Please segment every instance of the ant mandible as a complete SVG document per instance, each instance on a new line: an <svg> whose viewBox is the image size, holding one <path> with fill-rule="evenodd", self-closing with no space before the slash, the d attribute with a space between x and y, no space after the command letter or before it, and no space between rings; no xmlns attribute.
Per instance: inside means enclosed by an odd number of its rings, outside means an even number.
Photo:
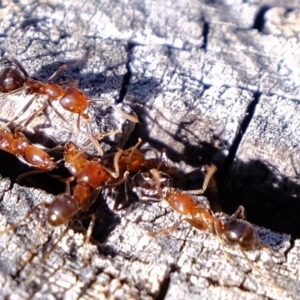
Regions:
<svg viewBox="0 0 300 300"><path fill-rule="evenodd" d="M83 117L87 121L89 133L85 133L91 140L97 149L100 155L103 155L103 151L98 142L93 136L90 124L90 120L89 116L86 112L90 104L94 104L99 101L103 102L111 106L124 116L127 119L135 123L139 122L137 118L124 112L106 99L90 99L77 88L78 81L72 84L73 86L66 87L66 88L59 84L49 83L53 80L58 77L59 74L67 69L67 64L63 65L46 80L46 82L42 82L31 78L25 69L19 61L13 57L3 57L0 62L8 61L16 65L19 70L12 68L4 68L0 73L0 92L5 93L14 93L26 88L29 94L42 95L47 95L47 103L32 116L27 119L26 124L28 124L40 111L44 110L47 105L49 105L61 119L68 123L64 116L59 113L52 104L52 101L59 101L60 105L66 110L72 113L78 114L77 125L78 130L80 131L80 118ZM33 97L21 111L19 115L22 115L34 101L35 97ZM18 119L18 117L16 117L8 123L10 123Z"/></svg>

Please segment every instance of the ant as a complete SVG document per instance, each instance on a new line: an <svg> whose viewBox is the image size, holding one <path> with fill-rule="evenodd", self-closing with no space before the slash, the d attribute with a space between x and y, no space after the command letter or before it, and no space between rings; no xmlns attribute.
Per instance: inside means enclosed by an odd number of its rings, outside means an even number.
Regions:
<svg viewBox="0 0 300 300"><path fill-rule="evenodd" d="M84 155L82 151L77 148L74 143L69 142L65 145L64 156L65 166L73 177L69 180L74 181L76 180L76 184L73 190L73 195L71 196L69 192L65 194L61 194L60 197L72 198L76 202L78 201L81 205L79 209L84 210L91 206L91 194L93 190L103 187L115 187L125 182L130 174L135 173L142 168L148 165L148 163L143 152L138 149L138 148L142 141L139 139L136 145L125 150L120 149L115 153L113 155L113 170L103 163L104 161L109 160L110 155L103 157L101 161L98 159L89 159ZM118 209L118 204L117 201L113 209ZM76 214L74 210L74 215Z"/></svg>
<svg viewBox="0 0 300 300"><path fill-rule="evenodd" d="M138 201L139 197L135 188L137 186L146 182L146 180L143 176L144 171L148 171L154 168L162 169L166 172L173 174L175 169L168 166L165 161L165 151L160 152L156 149L143 144L141 139L139 139L136 145L125 150L119 149L117 153L114 156L114 168L118 177L121 174L130 174L118 186L118 191L113 209L116 210L121 210L128 206L133 202ZM112 155L107 155L104 159L108 158Z"/></svg>
<svg viewBox="0 0 300 300"><path fill-rule="evenodd" d="M69 87L63 87L62 85L51 83L50 82L57 78L61 73L67 69L67 64L63 65L56 71L44 82L39 81L31 78L21 63L13 57L3 57L0 62L7 61L14 64L19 69L11 68L4 68L0 73L0 92L5 93L14 93L26 88L28 93L35 95L26 105L21 111L19 115L22 115L34 101L36 95L47 95L47 103L33 115L26 120L26 125L41 111L49 105L64 122L69 123L57 110L52 104L53 101L58 101L63 108L71 113L78 114L77 125L78 130L80 131L80 118L82 117L87 121L89 133L84 133L89 137L101 156L103 155L103 151L97 140L92 134L89 115L86 112L90 104L94 104L99 101L103 102L111 106L124 116L127 119L135 123L139 123L136 117L126 113L107 100L102 98L100 99L88 99L88 97L77 88L78 80ZM18 117L16 117L8 123L10 123L18 119Z"/></svg>
<svg viewBox="0 0 300 300"><path fill-rule="evenodd" d="M57 166L56 164L47 152L31 144L22 132L18 130L15 130L14 134L9 131L5 129L0 130L0 149L1 149L16 156L23 162L33 167L42 171L50 171Z"/></svg>
<svg viewBox="0 0 300 300"><path fill-rule="evenodd" d="M136 185L133 189L141 201L142 200L160 201L163 200L167 201L169 205L172 209L185 217L170 227L157 232L149 232L149 236L156 237L165 234L169 234L176 230L183 221L187 222L197 229L209 232L217 236L220 240L230 244L237 245L245 258L252 268L256 270L274 287L282 291L283 289L262 273L260 269L255 266L246 255L245 251L263 248L273 252L268 245L261 243L257 233L253 225L246 220L245 211L244 206L239 206L233 215L225 219L216 216L212 210L209 202L206 198L201 204L195 197L194 194L203 194L209 186L209 183L217 170L216 166L212 165L210 166L205 166L206 172L202 188L203 189L186 191L178 190L172 187L172 178L167 174L156 169L152 169L148 172L144 172L136 175L134 179ZM225 256L228 257L224 251L222 242L222 248Z"/></svg>
<svg viewBox="0 0 300 300"><path fill-rule="evenodd" d="M177 190L172 187L172 180L168 174L161 172L156 169L152 169L148 172L144 172L140 186L136 186L134 189L141 199L142 200L149 200L149 193L156 195L150 200L156 200L160 201L162 199L166 200L172 209L184 216L189 216L176 223L171 227L156 233L151 234L154 236L158 236L167 233L171 233L179 226L181 222L186 221L198 229L208 231L231 243L237 243L242 248L246 250L252 249L260 245L258 239L258 237L254 228L250 223L245 220L245 214L244 209L241 205L228 221L224 222L214 214L207 200L200 204L192 194L203 194L206 190L210 181L217 169L214 165L209 166L204 166L207 172L205 176L202 189L189 191L185 191ZM154 188L155 192L151 192Z"/></svg>
<svg viewBox="0 0 300 300"><path fill-rule="evenodd" d="M47 218L47 223L54 227L68 224L50 250L43 257L43 261L50 255L67 231L71 220L79 213L83 211L87 211L93 204L102 188L114 187L125 181L129 173L128 170L135 171L138 165L143 164L140 160L140 151L136 149L141 142L140 139L137 145L125 150L120 150L114 154L114 159L115 171L111 170L98 159L90 159L84 154L82 150L77 148L75 144L71 142L67 143L64 148L64 155L65 167L71 172L72 177L65 179L66 185L66 192L58 195L49 203L42 203L36 206L27 213L23 219L16 224L8 226L5 230L0 231L0 235L17 227L23 222L40 207L46 208ZM86 247L89 243L96 218L93 213L86 235L86 239L84 244L83 255L85 261L88 262L86 255ZM70 188L70 182L75 182L74 186L71 193ZM119 159L122 164L118 165Z"/></svg>

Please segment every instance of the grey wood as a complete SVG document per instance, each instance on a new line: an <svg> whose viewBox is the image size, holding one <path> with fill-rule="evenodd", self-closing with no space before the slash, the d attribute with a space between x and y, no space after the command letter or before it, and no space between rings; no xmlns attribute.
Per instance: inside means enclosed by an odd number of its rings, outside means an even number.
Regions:
<svg viewBox="0 0 300 300"><path fill-rule="evenodd" d="M140 122L138 134L142 139L159 148L166 148L169 155L181 168L187 172L206 163L214 162L222 169L220 190L221 204L230 212L243 203L250 219L273 229L284 230L297 236L299 192L298 179L295 173L299 167L297 119L298 95L299 4L294 1L228 1L224 2L192 1L102 1L18 1L3 1L0 10L0 48L2 56L15 56L24 66L30 75L43 80L52 74L62 62L69 66L63 78L67 81L79 79L79 87L90 97L122 102L122 110L128 104L136 113ZM299 299L299 239L293 240L289 234L280 234L261 227L256 227L262 241L273 249L274 253L262 248L247 252L251 266L238 247L226 245L210 233L199 231L184 223L173 234L154 238L147 233L171 226L180 218L166 203L137 203L122 211L112 212L114 196L104 192L98 201L96 232L100 235L87 246L91 264L86 264L83 259L84 230L79 221L74 221L64 237L47 259L42 259L64 230L64 226L53 229L46 222L46 210L41 208L13 230L0 235L0 298L8 299ZM6 178L2 178L0 186L0 230L17 223L37 204L52 201L54 196L43 191L13 184ZM34 119L27 130L54 136L59 144L71 140L82 146L88 137L78 135L75 118L62 111L69 124L63 121L48 107L47 112ZM133 125L112 109L108 115L101 102L90 110L93 131L99 132L122 129L124 133L131 131ZM22 92L10 95L0 94L0 121L8 121L19 113L31 96ZM45 100L38 96L34 103L22 118L31 115ZM116 141L121 146L126 136L119 134ZM1 174L5 174L7 166L3 163ZM87 150L96 152L91 144ZM106 151L111 142L103 146Z"/></svg>

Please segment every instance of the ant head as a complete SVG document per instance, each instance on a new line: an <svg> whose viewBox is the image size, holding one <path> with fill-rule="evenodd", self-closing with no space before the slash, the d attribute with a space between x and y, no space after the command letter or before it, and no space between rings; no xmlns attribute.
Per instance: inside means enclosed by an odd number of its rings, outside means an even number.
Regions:
<svg viewBox="0 0 300 300"><path fill-rule="evenodd" d="M72 175L74 175L84 168L84 167L88 162L88 160L80 149L77 148L75 144L71 142L67 142L64 148L64 156L65 166L69 171Z"/></svg>
<svg viewBox="0 0 300 300"><path fill-rule="evenodd" d="M235 220L230 220L226 222L225 222L224 226L225 230L224 233L225 237L228 241L228 242L240 244L238 245L245 250L249 250L254 248L258 246L260 244L258 238L257 234L253 226L248 222L244 220L238 219L233 219Z"/></svg>
<svg viewBox="0 0 300 300"><path fill-rule="evenodd" d="M73 218L78 211L78 204L77 200L73 196L66 194L60 194L55 197L52 203L49 204L48 209L48 222L53 226L58 226L68 222L69 221Z"/></svg>
<svg viewBox="0 0 300 300"><path fill-rule="evenodd" d="M137 195L139 199L151 200L160 201L164 194L165 190L169 190L172 185L172 180L170 176L164 173L158 171L158 178L156 178L149 172L140 172L133 176L132 181L134 186L133 190Z"/></svg>
<svg viewBox="0 0 300 300"><path fill-rule="evenodd" d="M6 93L14 91L23 87L26 80L22 73L16 69L10 68L4 68L0 73L0 90L2 93Z"/></svg>

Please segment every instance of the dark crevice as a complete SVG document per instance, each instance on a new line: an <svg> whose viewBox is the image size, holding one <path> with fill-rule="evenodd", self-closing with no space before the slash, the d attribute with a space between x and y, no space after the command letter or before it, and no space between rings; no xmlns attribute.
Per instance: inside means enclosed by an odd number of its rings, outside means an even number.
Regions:
<svg viewBox="0 0 300 300"><path fill-rule="evenodd" d="M262 94L262 93L258 91L256 92L255 92L253 96L253 100L248 106L246 110L245 116L241 123L237 133L230 148L229 147L228 155L225 160L221 171L219 176L220 184L221 185L226 180L222 180L227 177L229 170L230 166L231 166L234 159L235 159L236 153L243 137L252 119L255 112L255 109L257 105Z"/></svg>
<svg viewBox="0 0 300 300"><path fill-rule="evenodd" d="M206 52L207 50L208 38L210 27L208 22L202 17L201 21L203 22L203 43L200 48L201 49L202 49Z"/></svg>
<svg viewBox="0 0 300 300"><path fill-rule="evenodd" d="M268 6L262 6L257 13L254 19L253 27L251 28L256 29L261 33L264 26L265 20L264 21L265 13L272 7Z"/></svg>
<svg viewBox="0 0 300 300"><path fill-rule="evenodd" d="M291 236L289 240L290 244L290 245L286 251L284 253L286 259L290 251L294 249L295 245L295 239Z"/></svg>
<svg viewBox="0 0 300 300"><path fill-rule="evenodd" d="M132 74L130 66L131 60L131 56L132 50L135 46L135 44L130 42L127 45L126 52L127 50L128 56L127 55L126 69L127 71L123 78L122 86L120 92L118 100L117 99L116 103L122 103L127 93L128 85L129 85Z"/></svg>
<svg viewBox="0 0 300 300"><path fill-rule="evenodd" d="M209 84L206 84L201 81L201 85L203 86L203 90L200 92L199 93L199 98L202 98L205 92L208 90L213 86Z"/></svg>
<svg viewBox="0 0 300 300"><path fill-rule="evenodd" d="M154 298L157 300L161 300L165 299L165 297L168 291L170 284L171 278L171 274L175 272L178 268L173 263L172 265L171 263L169 272L166 276L161 283L160 289L158 295Z"/></svg>

